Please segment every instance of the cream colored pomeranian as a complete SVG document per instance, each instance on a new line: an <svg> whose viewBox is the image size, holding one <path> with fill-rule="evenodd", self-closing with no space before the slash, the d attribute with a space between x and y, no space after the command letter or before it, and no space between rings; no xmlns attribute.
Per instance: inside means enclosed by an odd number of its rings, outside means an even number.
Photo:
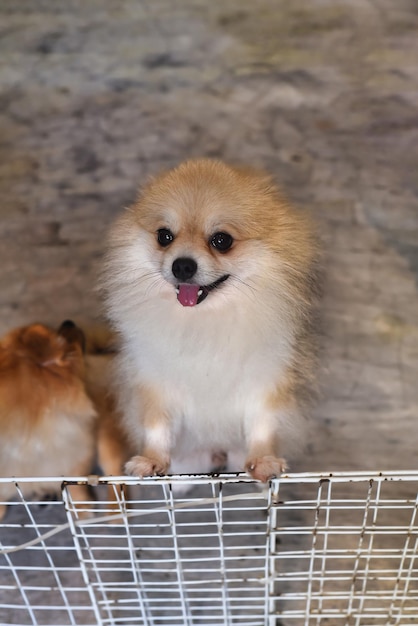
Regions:
<svg viewBox="0 0 418 626"><path fill-rule="evenodd" d="M255 479L265 481L283 472L286 466L281 447L302 436L301 418L313 371L314 315L317 291L318 246L309 221L289 206L267 174L206 159L188 161L152 180L112 228L104 273L104 285L109 315L123 342L116 370L118 393L125 426L139 453L127 463L126 472L140 476L165 474L168 470L194 472L208 469L202 459L218 458L227 452L233 471L245 470Z"/></svg>

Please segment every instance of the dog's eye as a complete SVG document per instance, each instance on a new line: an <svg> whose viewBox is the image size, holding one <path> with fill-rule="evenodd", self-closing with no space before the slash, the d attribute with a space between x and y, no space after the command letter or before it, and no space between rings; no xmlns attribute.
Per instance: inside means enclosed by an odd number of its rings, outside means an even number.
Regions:
<svg viewBox="0 0 418 626"><path fill-rule="evenodd" d="M219 251L224 252L231 248L233 241L233 237L229 234L225 232L217 232L211 237L210 241L210 245Z"/></svg>
<svg viewBox="0 0 418 626"><path fill-rule="evenodd" d="M162 228L157 231L157 238L158 242L162 247L166 247L174 240L174 236L172 232L168 229L164 228Z"/></svg>

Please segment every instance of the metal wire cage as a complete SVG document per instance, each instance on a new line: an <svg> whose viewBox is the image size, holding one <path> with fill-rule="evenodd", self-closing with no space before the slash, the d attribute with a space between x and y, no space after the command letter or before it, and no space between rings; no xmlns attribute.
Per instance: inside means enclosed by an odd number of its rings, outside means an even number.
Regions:
<svg viewBox="0 0 418 626"><path fill-rule="evenodd" d="M397 472L381 474L289 474L273 481L263 490L245 475L183 476L146 479L91 477L0 480L13 485L16 491L0 524L0 624L5 625L128 625L210 626L215 625L280 626L377 626L418 624L417 512L418 473ZM36 481L36 488L54 485L59 495L54 501L44 495L28 501L23 495L25 483ZM93 500L75 498L74 485L90 485Z"/></svg>

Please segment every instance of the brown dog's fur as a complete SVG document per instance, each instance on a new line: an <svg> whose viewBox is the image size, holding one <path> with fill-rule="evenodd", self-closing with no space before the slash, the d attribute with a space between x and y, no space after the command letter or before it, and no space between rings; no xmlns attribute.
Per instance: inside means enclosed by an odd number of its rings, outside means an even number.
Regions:
<svg viewBox="0 0 418 626"><path fill-rule="evenodd" d="M116 349L114 336L105 326L97 325L86 327L85 332L68 320L57 331L39 323L11 330L0 341L0 477L87 476L93 469L95 460L105 475L118 476L123 475L123 466L129 457L129 447L119 424L114 398L110 391L111 365ZM88 501L90 497L86 486L72 485L70 490L74 499ZM8 500L15 492L14 486L0 483L0 499ZM20 487L26 497L35 490L35 484L21 483ZM114 501L121 492L120 488L109 486L108 493L109 500ZM51 491L56 485L44 483L42 492ZM0 520L5 512L5 505L0 506Z"/></svg>
<svg viewBox="0 0 418 626"><path fill-rule="evenodd" d="M11 330L0 341L0 477L83 476L90 474L96 462L105 475L122 476L123 466L129 457L129 447L120 425L114 397L111 392L111 366L116 349L114 336L107 327L97 324L82 329L68 320L57 331L43 324L35 324ZM37 492L39 496L56 488L56 483L42 483L42 488L35 483L18 483L25 497ZM90 496L86 487L81 485L71 485L70 490L74 499L88 501ZM0 499L7 500L15 493L14 485L0 483ZM109 486L108 497L113 503L121 494L120 487ZM6 505L0 505L0 520L5 513Z"/></svg>
<svg viewBox="0 0 418 626"><path fill-rule="evenodd" d="M90 471L94 456L94 430L96 411L85 390L84 381L83 333L72 322L66 322L56 331L42 324L36 324L12 330L0 340L0 476L27 477L84 475ZM16 492L11 484L0 484L0 498L7 499ZM75 498L85 500L89 498L86 489L81 486L76 486L71 490ZM34 484L22 483L20 487L26 496L34 490ZM49 491L57 485L43 483L43 491ZM4 515L5 505L0 508L0 516Z"/></svg>
<svg viewBox="0 0 418 626"><path fill-rule="evenodd" d="M117 349L115 338L106 327L97 327L86 329L86 372L85 381L87 393L92 400L98 415L96 437L96 445L97 463L105 476L123 476L123 468L131 453L129 443L120 423L120 418L117 410L115 398L112 392L112 372L113 362ZM108 494L109 501L114 501L121 497L121 487L109 485Z"/></svg>

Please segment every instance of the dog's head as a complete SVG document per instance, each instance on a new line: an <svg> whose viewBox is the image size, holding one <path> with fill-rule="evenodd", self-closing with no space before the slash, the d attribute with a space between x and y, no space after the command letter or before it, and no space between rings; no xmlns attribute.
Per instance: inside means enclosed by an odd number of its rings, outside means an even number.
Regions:
<svg viewBox="0 0 418 626"><path fill-rule="evenodd" d="M18 424L35 425L44 417L53 423L54 417L62 413L85 414L93 414L90 401L86 395L84 387L84 334L73 322L67 320L56 330L39 323L13 329L0 339L0 422L3 428L16 428Z"/></svg>
<svg viewBox="0 0 418 626"><path fill-rule="evenodd" d="M83 361L84 341L84 333L72 321L68 320L61 324L57 331L38 323L14 329L1 339L0 344L1 365L5 368L10 367L23 363L34 368L38 367L46 370L50 369L56 372L67 370L78 372Z"/></svg>
<svg viewBox="0 0 418 626"><path fill-rule="evenodd" d="M280 246L285 265L289 246L289 224L287 206L267 175L249 170L232 167L217 161L201 159L187 162L153 180L145 187L137 201L126 213L115 230L113 241L113 259L117 259L118 268L116 277L114 265L115 285L121 279L150 296L158 292L159 296L174 299L176 293L178 303L185 307L194 307L204 302L218 303L246 289L256 297L261 284L267 285L277 271Z"/></svg>

